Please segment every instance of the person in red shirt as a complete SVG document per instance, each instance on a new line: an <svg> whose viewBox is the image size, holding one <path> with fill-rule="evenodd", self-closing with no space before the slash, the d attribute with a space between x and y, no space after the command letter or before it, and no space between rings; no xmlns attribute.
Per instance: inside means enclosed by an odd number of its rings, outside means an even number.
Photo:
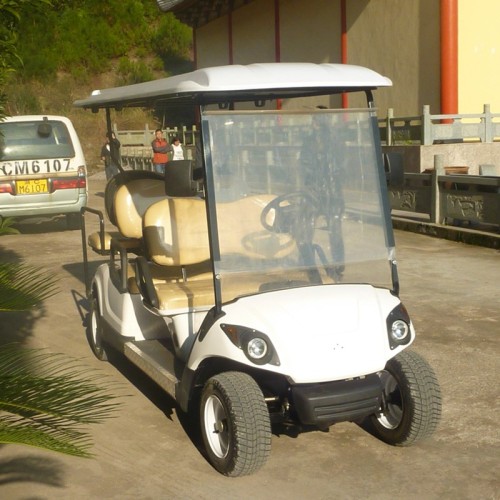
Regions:
<svg viewBox="0 0 500 500"><path fill-rule="evenodd" d="M168 143L163 137L163 133L161 129L157 129L155 132L155 138L152 142L153 156L153 163L154 169L157 173L164 174L166 164L169 160L168 155L171 151L171 147Z"/></svg>

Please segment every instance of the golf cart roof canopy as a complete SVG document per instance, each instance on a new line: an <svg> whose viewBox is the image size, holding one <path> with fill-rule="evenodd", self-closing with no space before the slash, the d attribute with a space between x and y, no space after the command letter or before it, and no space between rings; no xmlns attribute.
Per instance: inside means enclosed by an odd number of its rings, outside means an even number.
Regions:
<svg viewBox="0 0 500 500"><path fill-rule="evenodd" d="M167 102L189 104L205 104L244 101L254 101L331 94L373 89L392 85L391 80L369 69L363 67L343 64L285 63L262 63L247 65L235 65L205 68L184 74L139 84L93 91L87 99L74 101L74 106L95 110L102 108L146 107L159 102Z"/></svg>

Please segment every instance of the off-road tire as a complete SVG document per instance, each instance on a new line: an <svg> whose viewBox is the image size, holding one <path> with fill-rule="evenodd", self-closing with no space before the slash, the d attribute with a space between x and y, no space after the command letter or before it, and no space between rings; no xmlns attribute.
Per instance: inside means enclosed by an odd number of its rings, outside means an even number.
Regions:
<svg viewBox="0 0 500 500"><path fill-rule="evenodd" d="M397 446L409 446L432 435L438 425L441 414L441 391L435 373L428 363L418 353L408 350L400 353L388 362L384 371L380 374L384 389L385 407L381 413L369 417L371 425L369 429L376 437L389 444Z"/></svg>
<svg viewBox="0 0 500 500"><path fill-rule="evenodd" d="M200 413L201 431L208 459L215 469L227 476L233 477L247 475L253 473L265 464L269 455L271 446L271 429L268 408L262 393L259 387L252 377L244 373L238 372L226 372L210 378L205 384L200 403Z"/></svg>

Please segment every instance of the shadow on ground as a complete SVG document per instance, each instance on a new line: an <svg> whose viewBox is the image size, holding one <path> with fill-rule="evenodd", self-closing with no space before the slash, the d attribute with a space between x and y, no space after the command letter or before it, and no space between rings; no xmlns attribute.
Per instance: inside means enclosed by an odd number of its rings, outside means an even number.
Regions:
<svg viewBox="0 0 500 500"><path fill-rule="evenodd" d="M0 311L0 345L16 342L17 343L24 343L33 333L35 323L48 314L43 303L39 307L26 311ZM17 253L0 245L0 259L4 262L22 262L23 260Z"/></svg>
<svg viewBox="0 0 500 500"><path fill-rule="evenodd" d="M4 485L16 482L32 482L57 487L64 487L62 468L62 463L56 460L45 457L36 457L27 455L14 458L0 460L0 485Z"/></svg>
<svg viewBox="0 0 500 500"><path fill-rule="evenodd" d="M56 216L52 217L34 217L30 218L16 219L13 226L16 229L22 234L41 234L55 232L62 232L69 231L65 216Z"/></svg>

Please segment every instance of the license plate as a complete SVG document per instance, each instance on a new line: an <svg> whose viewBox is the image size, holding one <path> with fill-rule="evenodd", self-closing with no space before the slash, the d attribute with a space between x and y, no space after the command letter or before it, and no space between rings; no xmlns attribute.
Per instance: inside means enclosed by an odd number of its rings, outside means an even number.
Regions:
<svg viewBox="0 0 500 500"><path fill-rule="evenodd" d="M48 193L48 183L47 179L35 179L37 180L16 181L16 191L18 195L22 195L39 194Z"/></svg>

